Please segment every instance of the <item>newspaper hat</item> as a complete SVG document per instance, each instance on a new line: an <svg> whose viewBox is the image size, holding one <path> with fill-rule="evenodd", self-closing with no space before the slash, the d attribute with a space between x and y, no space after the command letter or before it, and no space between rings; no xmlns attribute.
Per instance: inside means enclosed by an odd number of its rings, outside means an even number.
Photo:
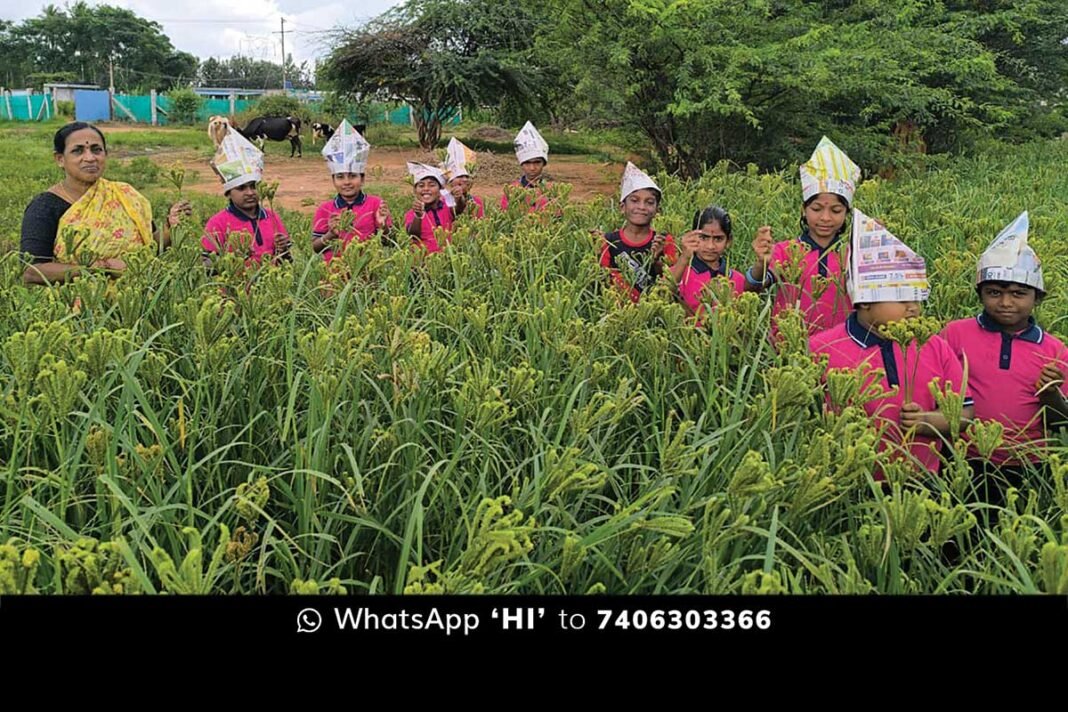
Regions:
<svg viewBox="0 0 1068 712"><path fill-rule="evenodd" d="M346 173L363 174L366 170L370 149L370 145L345 118L340 124L321 152L326 161L331 174Z"/></svg>
<svg viewBox="0 0 1068 712"><path fill-rule="evenodd" d="M800 174L804 201L808 201L812 197L821 193L832 193L842 196L851 206L853 196L861 177L861 170L847 155L824 135L808 161L800 166Z"/></svg>
<svg viewBox="0 0 1068 712"><path fill-rule="evenodd" d="M1040 260L1034 251L1028 244L1029 220L1028 212L1024 211L1010 224L1001 231L979 259L976 280L977 285L986 281L1009 282L1021 284L1032 287L1041 292L1045 292L1043 276Z"/></svg>
<svg viewBox="0 0 1068 712"><path fill-rule="evenodd" d="M438 168L427 164L412 162L407 162L407 168L409 173L413 179L413 185L426 178L434 178L442 187L447 183L443 172Z"/></svg>
<svg viewBox="0 0 1068 712"><path fill-rule="evenodd" d="M264 154L242 135L230 129L222 140L211 162L211 166L221 180L224 193L234 188L252 181L258 182L262 179L264 164Z"/></svg>
<svg viewBox="0 0 1068 712"><path fill-rule="evenodd" d="M853 214L853 225L849 250L846 284L850 299L854 303L925 301L930 293L924 259L918 255L892 234L879 222L854 209Z"/></svg>
<svg viewBox="0 0 1068 712"><path fill-rule="evenodd" d="M542 158L547 164L549 147L547 143L531 122L527 121L514 140L514 146L517 159L520 164L532 159Z"/></svg>
<svg viewBox="0 0 1068 712"><path fill-rule="evenodd" d="M463 176L470 176L472 167L476 164L476 153L454 137L450 139L446 151L446 155L443 167L448 180Z"/></svg>
<svg viewBox="0 0 1068 712"><path fill-rule="evenodd" d="M662 192L655 182L645 173L639 169L632 163L628 161L623 174L621 182L621 195L620 202L625 201L628 196L638 190L645 189L654 190L660 196Z"/></svg>

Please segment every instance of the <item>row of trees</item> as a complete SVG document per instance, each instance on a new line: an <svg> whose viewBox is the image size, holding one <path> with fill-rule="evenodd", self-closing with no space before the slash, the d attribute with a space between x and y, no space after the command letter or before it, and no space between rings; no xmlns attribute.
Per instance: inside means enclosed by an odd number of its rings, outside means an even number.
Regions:
<svg viewBox="0 0 1068 712"><path fill-rule="evenodd" d="M1068 3L1058 0L599 0L411 0L358 29L342 33L321 75L341 91L354 95L403 100L416 105L421 140L427 147L437 142L441 124L457 106L492 107L510 124L521 114L538 120L595 126L622 126L642 133L666 168L691 176L720 158L776 166L801 160L823 132L832 134L867 166L892 164L908 152L963 150L985 136L1024 139L1066 130L1064 101L1068 87Z"/></svg>
<svg viewBox="0 0 1068 712"><path fill-rule="evenodd" d="M158 23L141 18L129 10L105 5L90 6L80 0L62 9L49 4L39 16L17 23L0 19L0 84L10 87L40 87L47 82L77 82L108 86L112 74L119 91L144 92L153 89L162 91L191 84L256 89L274 89L282 87L282 68L278 63L242 57L218 60L212 57L200 63L194 55L176 50ZM313 78L307 63L295 64L291 56L286 58L286 75L296 89L312 87Z"/></svg>

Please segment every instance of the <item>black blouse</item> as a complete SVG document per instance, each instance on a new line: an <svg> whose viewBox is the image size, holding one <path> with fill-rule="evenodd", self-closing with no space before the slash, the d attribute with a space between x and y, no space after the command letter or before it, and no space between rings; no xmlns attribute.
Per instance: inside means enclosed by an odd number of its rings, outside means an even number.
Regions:
<svg viewBox="0 0 1068 712"><path fill-rule="evenodd" d="M56 236L60 219L71 206L69 202L51 192L43 192L34 197L25 209L21 228L20 251L30 255L34 264L53 261Z"/></svg>

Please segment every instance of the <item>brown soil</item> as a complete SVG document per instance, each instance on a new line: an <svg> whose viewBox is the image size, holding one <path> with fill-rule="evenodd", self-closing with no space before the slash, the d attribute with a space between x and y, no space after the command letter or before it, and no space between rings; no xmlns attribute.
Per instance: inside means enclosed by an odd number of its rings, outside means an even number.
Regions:
<svg viewBox="0 0 1068 712"><path fill-rule="evenodd" d="M326 199L334 193L329 173L317 150L306 140L305 149L309 154L300 159L274 153L279 147L268 147L264 180L279 182L276 204L289 209L305 209ZM621 167L610 163L594 163L577 156L552 157L547 171L554 181L572 183L572 198L585 202L616 193ZM437 163L435 155L416 149L380 148L372 151L367 173L367 191L374 193L376 185L406 186L407 161ZM502 187L522 174L513 156L480 152L474 194L484 199L487 204L496 204L504 192ZM204 152L172 151L118 153L117 158L127 158L137 155L149 155L158 165L167 166L177 162L196 175L196 181L187 180L186 189L199 193L218 194L219 186ZM109 127L110 132L121 127Z"/></svg>

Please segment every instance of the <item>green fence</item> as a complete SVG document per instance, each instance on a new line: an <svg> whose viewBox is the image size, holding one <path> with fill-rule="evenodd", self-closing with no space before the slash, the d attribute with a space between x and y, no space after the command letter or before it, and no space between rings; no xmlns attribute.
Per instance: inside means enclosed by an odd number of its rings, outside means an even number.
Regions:
<svg viewBox="0 0 1068 712"><path fill-rule="evenodd" d="M5 91L0 100L0 120L36 121L50 118L55 115L55 109L50 94L28 94L24 92Z"/></svg>

